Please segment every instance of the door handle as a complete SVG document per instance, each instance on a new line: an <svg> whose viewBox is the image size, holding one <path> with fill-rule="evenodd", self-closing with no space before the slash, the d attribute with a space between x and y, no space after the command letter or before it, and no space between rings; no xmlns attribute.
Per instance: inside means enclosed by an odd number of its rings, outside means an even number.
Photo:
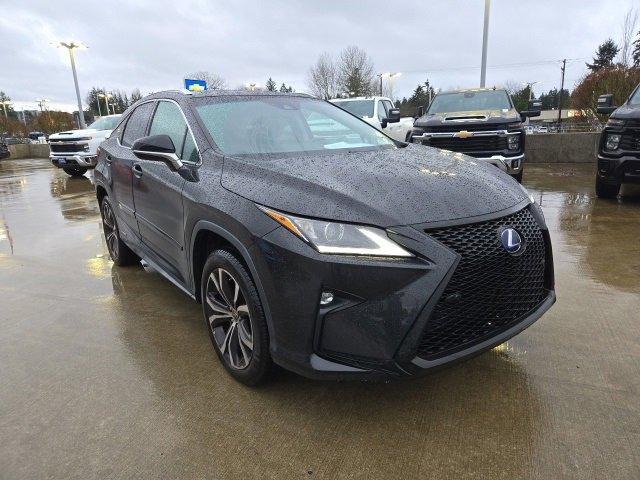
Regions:
<svg viewBox="0 0 640 480"><path fill-rule="evenodd" d="M132 167L132 169L133 173L136 178L141 178L143 174L142 167L141 168L140 164L134 164Z"/></svg>

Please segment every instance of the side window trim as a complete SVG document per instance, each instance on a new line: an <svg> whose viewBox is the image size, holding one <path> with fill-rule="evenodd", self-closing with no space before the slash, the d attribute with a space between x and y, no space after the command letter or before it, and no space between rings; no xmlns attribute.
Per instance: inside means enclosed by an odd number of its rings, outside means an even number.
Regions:
<svg viewBox="0 0 640 480"><path fill-rule="evenodd" d="M173 103L177 106L180 112L187 127L182 148L181 157L183 153L186 142L186 133L190 134L193 140L193 143L197 152L199 160L196 162L191 161L182 159L183 163L185 163L196 166L200 166L202 163L202 159L199 147L193 134L191 127L187 118L180 104L172 99L163 98L159 98L158 101L165 101ZM147 130L149 127L153 118L153 114L147 127ZM155 110L154 113L155 116Z"/></svg>
<svg viewBox="0 0 640 480"><path fill-rule="evenodd" d="M131 146L127 146L122 143L122 138L126 130L128 124L134 112L143 105L149 103L156 102L156 99L152 99L141 103L133 110L127 115L126 119L122 121L123 125L122 131L117 138L117 142L120 147L125 148L131 150ZM156 105L151 115L148 117L144 132L146 137L148 133L150 125L152 119L155 114Z"/></svg>

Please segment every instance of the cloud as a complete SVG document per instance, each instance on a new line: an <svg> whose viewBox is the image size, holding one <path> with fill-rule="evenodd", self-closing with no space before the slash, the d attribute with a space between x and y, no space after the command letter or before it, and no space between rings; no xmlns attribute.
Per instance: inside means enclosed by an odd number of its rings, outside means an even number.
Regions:
<svg viewBox="0 0 640 480"><path fill-rule="evenodd" d="M19 3L0 2L0 58L4 59L0 76L0 86L13 100L28 102L44 97L62 104L75 105L73 83L66 53L49 45L50 40L74 38L84 42L90 49L77 53L78 75L83 96L93 86L129 91L139 87L143 93L181 86L184 73L207 69L223 76L231 88L251 81L263 84L269 76L304 92L308 67L325 51L335 55L347 45L359 45L371 55L378 71L403 71L395 86L396 95L409 95L415 86L429 77L436 88L467 87L478 85L482 29L483 1L451 0L416 2L406 0L355 2L331 0L315 1L171 1L166 0L123 2L24 0ZM507 65L557 59L591 57L598 44L609 36L619 37L619 25L631 1L527 0L493 0L490 23L488 65ZM537 91L548 90L560 83L559 63L541 63L534 65L491 67L487 75L488 85L507 82L538 82ZM566 73L569 87L584 73L584 60L570 63Z"/></svg>

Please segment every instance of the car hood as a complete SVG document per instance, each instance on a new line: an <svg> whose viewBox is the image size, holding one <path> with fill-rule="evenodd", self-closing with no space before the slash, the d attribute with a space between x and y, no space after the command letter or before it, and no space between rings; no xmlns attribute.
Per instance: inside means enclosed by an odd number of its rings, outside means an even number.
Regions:
<svg viewBox="0 0 640 480"><path fill-rule="evenodd" d="M82 129L81 129L72 130L56 133L49 136L50 139L61 139L83 137L95 137L106 136L111 130Z"/></svg>
<svg viewBox="0 0 640 480"><path fill-rule="evenodd" d="M487 214L507 209L527 200L527 196L515 181L495 167L459 153L448 152L424 146L410 145L404 148L390 150L293 156L289 155L274 159L225 157L221 184L229 190L257 203L282 211L306 216L341 221L376 225L384 227L450 220Z"/></svg>
<svg viewBox="0 0 640 480"><path fill-rule="evenodd" d="M610 117L614 119L637 119L640 115L640 106L636 105L632 106L628 104L624 104L614 111Z"/></svg>
<svg viewBox="0 0 640 480"><path fill-rule="evenodd" d="M484 110L472 111L450 112L424 115L416 120L414 126L419 127L439 126L445 124L455 127L459 127L473 123L503 124L507 122L515 122L521 120L517 111L513 109L508 110Z"/></svg>

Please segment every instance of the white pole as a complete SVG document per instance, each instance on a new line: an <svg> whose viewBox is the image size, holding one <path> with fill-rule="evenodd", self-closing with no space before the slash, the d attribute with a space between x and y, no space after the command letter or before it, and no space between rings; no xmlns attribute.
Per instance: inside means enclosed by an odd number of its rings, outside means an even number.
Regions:
<svg viewBox="0 0 640 480"><path fill-rule="evenodd" d="M485 0L484 21L483 38L482 53L481 68L480 87L485 88L486 74L487 53L488 35L489 24L490 4L490 0Z"/></svg>
<svg viewBox="0 0 640 480"><path fill-rule="evenodd" d="M80 93L77 77L75 64L73 52L73 46L68 47L72 69L75 87L78 105L79 111L79 121L81 130L86 128Z"/></svg>

